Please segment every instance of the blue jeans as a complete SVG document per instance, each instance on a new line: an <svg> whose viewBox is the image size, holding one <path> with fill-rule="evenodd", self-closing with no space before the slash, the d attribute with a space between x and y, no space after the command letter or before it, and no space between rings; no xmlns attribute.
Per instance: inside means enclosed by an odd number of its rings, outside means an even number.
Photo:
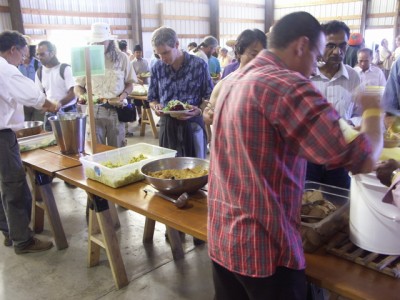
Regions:
<svg viewBox="0 0 400 300"><path fill-rule="evenodd" d="M29 227L31 217L32 201L31 194L26 179L26 174L20 156L18 143L14 132L2 130L0 133L0 163L0 195L2 203L0 206L0 230L4 233L8 233L16 248L22 248L31 242L33 234Z"/></svg>

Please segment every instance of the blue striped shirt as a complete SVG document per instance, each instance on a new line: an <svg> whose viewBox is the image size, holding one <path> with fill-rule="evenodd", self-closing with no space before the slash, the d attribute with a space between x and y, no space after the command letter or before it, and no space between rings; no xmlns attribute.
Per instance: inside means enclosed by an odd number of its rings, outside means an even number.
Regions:
<svg viewBox="0 0 400 300"><path fill-rule="evenodd" d="M207 64L201 59L196 56L191 55L183 51L184 61L180 69L176 71L170 66L159 60L155 63L151 70L150 85L149 84L148 101L158 101L164 108L170 100L177 100L197 106L200 106L203 99L207 99L209 98L213 88L213 84L209 73Z"/></svg>

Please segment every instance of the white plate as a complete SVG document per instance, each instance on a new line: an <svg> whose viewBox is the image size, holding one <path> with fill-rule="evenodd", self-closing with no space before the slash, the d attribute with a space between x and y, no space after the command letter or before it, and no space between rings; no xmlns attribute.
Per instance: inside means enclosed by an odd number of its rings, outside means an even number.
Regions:
<svg viewBox="0 0 400 300"><path fill-rule="evenodd" d="M174 116L187 113L188 112L193 111L193 109L191 110L187 110L171 111L160 111L163 112L165 114L170 114L168 115Z"/></svg>

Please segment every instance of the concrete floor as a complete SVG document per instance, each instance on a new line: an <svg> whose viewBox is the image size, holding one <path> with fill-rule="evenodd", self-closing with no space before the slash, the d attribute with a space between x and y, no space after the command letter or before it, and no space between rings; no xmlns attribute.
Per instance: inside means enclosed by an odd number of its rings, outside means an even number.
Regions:
<svg viewBox="0 0 400 300"><path fill-rule="evenodd" d="M202 300L213 299L213 288L211 270L206 245L194 247L191 236L187 236L184 245L186 254L184 259L174 261L170 248L164 237L165 226L157 222L153 244L143 245L142 238L144 223L144 217L133 212L118 208L121 227L117 233L119 239L121 252L130 284L121 290L116 290L105 251L101 252L100 265L88 269L86 264L87 248L87 228L85 216L86 200L86 194L78 188L67 187L62 181L55 179L53 183L53 188L62 223L68 240L69 248L59 251L54 247L49 251L33 254L15 255L12 247L8 248L0 244L0 299L52 299L144 299L148 300L157 299L197 299ZM140 137L137 122L130 125L134 132L134 137L128 138L128 144L143 142L158 145L158 140L153 138L148 125L145 137ZM52 240L52 236L47 223L45 223L45 231L37 237L44 239Z"/></svg>

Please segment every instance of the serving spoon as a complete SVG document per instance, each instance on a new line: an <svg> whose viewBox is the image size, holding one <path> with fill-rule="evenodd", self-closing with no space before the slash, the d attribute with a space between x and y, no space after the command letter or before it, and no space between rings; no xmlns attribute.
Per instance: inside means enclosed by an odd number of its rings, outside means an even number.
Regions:
<svg viewBox="0 0 400 300"><path fill-rule="evenodd" d="M147 196L147 193L151 192L158 196L163 198L164 199L173 203L176 207L181 208L185 207L188 201L189 196L187 192L182 193L175 201L175 199L168 196L159 192L148 189L144 189L144 191L146 194Z"/></svg>

